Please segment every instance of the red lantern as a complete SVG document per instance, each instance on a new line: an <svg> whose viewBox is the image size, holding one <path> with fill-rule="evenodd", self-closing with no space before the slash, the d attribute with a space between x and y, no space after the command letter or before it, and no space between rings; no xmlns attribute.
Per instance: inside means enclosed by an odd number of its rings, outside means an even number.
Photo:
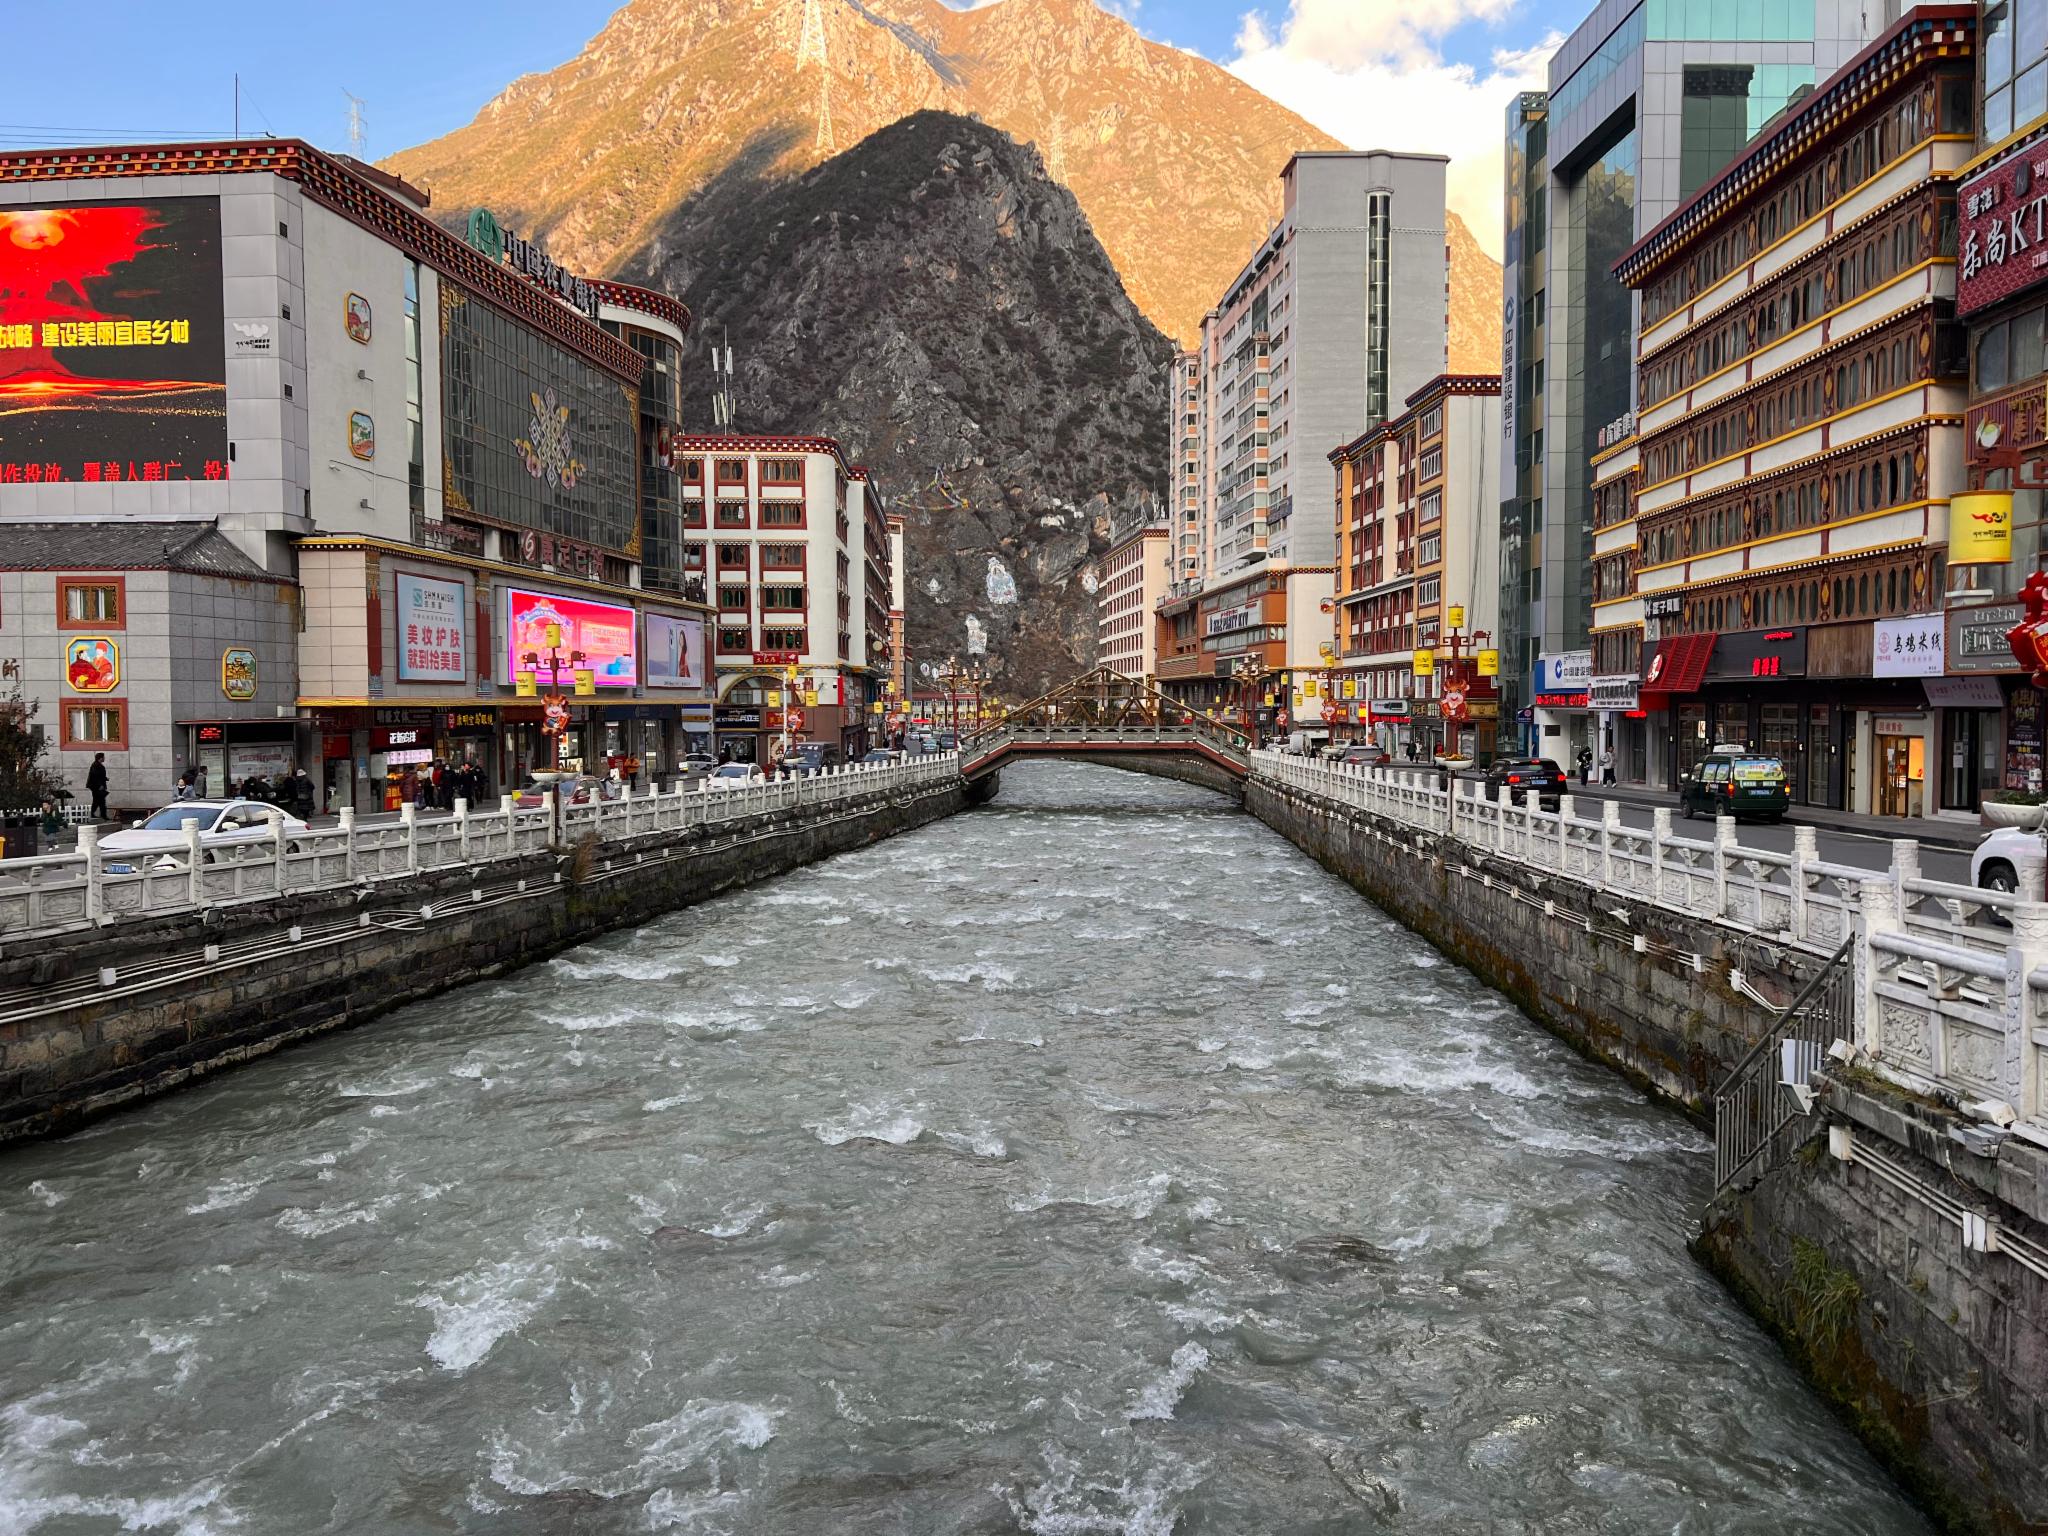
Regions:
<svg viewBox="0 0 2048 1536"><path fill-rule="evenodd" d="M2020 623L2008 630L2006 637L2012 653L2021 666L2030 673L2032 682L2038 687L2048 687L2048 573L2037 571L2028 577L2020 592L2024 615Z"/></svg>

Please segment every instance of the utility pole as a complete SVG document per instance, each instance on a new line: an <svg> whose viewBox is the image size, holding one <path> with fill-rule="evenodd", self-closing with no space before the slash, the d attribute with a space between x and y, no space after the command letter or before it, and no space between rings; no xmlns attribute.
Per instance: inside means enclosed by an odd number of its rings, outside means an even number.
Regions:
<svg viewBox="0 0 2048 1536"><path fill-rule="evenodd" d="M734 403L732 387L734 364L728 330L723 346L714 343L711 350L712 369L714 384L712 399L713 426L715 430L731 431L734 420Z"/></svg>
<svg viewBox="0 0 2048 1536"><path fill-rule="evenodd" d="M348 136L352 154L358 159L365 158L366 138L365 101L344 89L343 93L349 104L347 117L348 127Z"/></svg>
<svg viewBox="0 0 2048 1536"><path fill-rule="evenodd" d="M806 0L796 63L799 71L809 64L816 64L820 75L814 148L826 155L836 154L836 139L832 124L830 106L830 70L821 0Z"/></svg>

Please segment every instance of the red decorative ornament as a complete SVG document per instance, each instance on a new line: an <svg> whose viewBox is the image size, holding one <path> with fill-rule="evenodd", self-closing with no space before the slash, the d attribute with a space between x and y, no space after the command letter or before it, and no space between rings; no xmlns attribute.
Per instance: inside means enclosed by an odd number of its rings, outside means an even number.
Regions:
<svg viewBox="0 0 2048 1536"><path fill-rule="evenodd" d="M2027 578L2020 593L2024 616L2020 622L2007 631L2006 637L2014 657L2029 674L2035 687L2048 687L2048 573L2037 571Z"/></svg>

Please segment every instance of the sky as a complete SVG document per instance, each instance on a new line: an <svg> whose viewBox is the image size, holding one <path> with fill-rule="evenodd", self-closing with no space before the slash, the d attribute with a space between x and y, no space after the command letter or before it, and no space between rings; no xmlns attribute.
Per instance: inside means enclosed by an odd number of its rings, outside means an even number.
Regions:
<svg viewBox="0 0 2048 1536"><path fill-rule="evenodd" d="M12 70L0 106L0 150L155 139L229 137L239 123L242 134L273 133L349 150L351 97L360 98L364 153L375 159L459 127L515 76L551 68L573 56L616 7L601 0L496 0L490 5L359 0L347 7L260 5L227 0L180 8L152 0L100 0L91 13L96 67ZM1548 54L1591 4L1569 8L1548 0L1267 0L1100 0L1153 39L1200 53L1351 146L1449 153L1449 198L1490 252L1500 254L1501 136L1506 105L1517 90L1541 88ZM79 55L77 13L48 1L27 6L9 22L10 56L62 62Z"/></svg>

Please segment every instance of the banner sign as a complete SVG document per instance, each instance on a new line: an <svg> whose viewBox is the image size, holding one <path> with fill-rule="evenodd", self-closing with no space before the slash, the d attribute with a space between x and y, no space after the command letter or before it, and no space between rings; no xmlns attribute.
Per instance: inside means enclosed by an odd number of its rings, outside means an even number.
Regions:
<svg viewBox="0 0 2048 1536"><path fill-rule="evenodd" d="M1895 620L1876 621L1873 627L1873 677L1939 677L1945 673L1945 615L1936 613Z"/></svg>
<svg viewBox="0 0 2048 1536"><path fill-rule="evenodd" d="M464 683L469 675L468 619L470 608L467 585L459 580L435 579L403 571L395 573L399 651L398 676L401 681Z"/></svg>
<svg viewBox="0 0 2048 1536"><path fill-rule="evenodd" d="M647 685L653 688L703 688L706 684L704 621L697 617L683 618L649 612L645 616L647 653Z"/></svg>
<svg viewBox="0 0 2048 1536"><path fill-rule="evenodd" d="M1957 493L1950 501L1948 561L1951 565L2004 564L2011 560L2012 540L2013 496L2009 491Z"/></svg>
<svg viewBox="0 0 2048 1536"><path fill-rule="evenodd" d="M2013 152L1962 183L1958 193L1959 239L1957 314L1962 318L2036 285L2048 277L2048 163L2048 150L2038 141Z"/></svg>

